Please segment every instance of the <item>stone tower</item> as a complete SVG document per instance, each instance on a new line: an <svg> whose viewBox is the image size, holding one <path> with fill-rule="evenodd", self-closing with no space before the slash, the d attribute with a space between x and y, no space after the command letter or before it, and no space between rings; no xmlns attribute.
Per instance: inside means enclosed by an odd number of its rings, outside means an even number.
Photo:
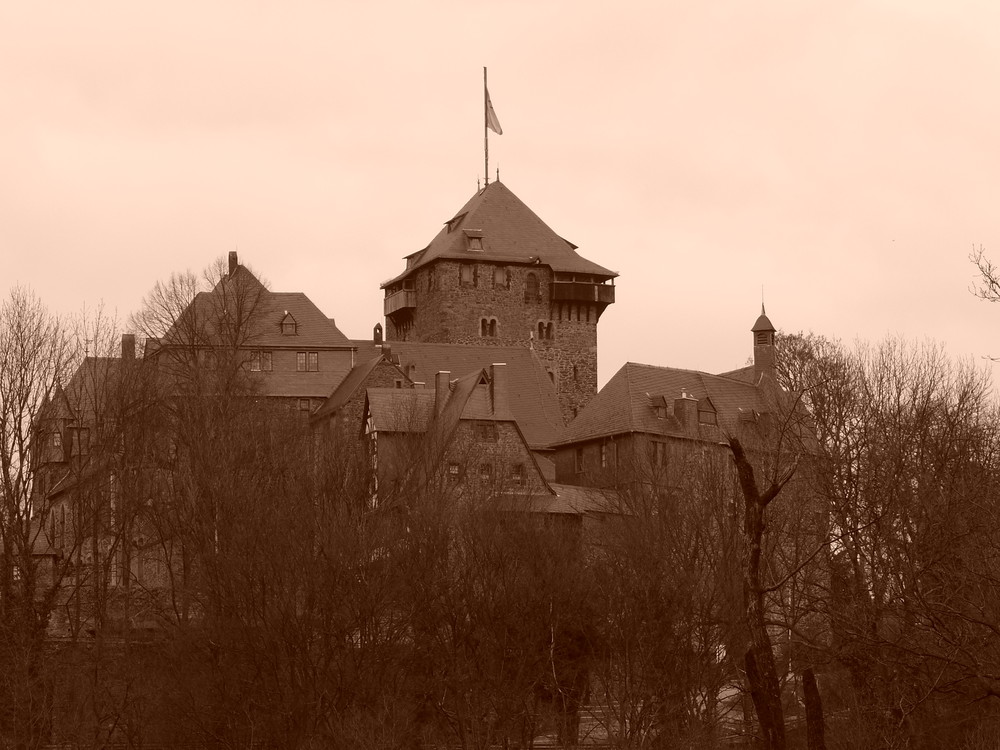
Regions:
<svg viewBox="0 0 1000 750"><path fill-rule="evenodd" d="M572 244L558 236L503 184L495 181L479 191L449 220L427 247L406 257L406 270L383 284L386 340L497 346L521 346L533 348L556 386L563 415L567 422L597 393L597 323L606 307L615 301L614 272L580 256Z"/></svg>

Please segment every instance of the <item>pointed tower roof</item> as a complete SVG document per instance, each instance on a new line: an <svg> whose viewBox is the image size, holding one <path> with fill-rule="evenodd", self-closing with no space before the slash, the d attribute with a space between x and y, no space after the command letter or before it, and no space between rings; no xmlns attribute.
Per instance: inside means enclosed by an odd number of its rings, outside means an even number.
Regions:
<svg viewBox="0 0 1000 750"><path fill-rule="evenodd" d="M467 260L471 259L521 263L538 263L550 266L554 271L587 274L605 278L616 277L616 273L584 258L576 252L576 246L559 236L501 182L495 181L476 193L444 226L427 247L406 257L407 269L400 275L382 284L383 288L397 282L418 268L440 258ZM470 238L479 239L474 249L470 249Z"/></svg>
<svg viewBox="0 0 1000 750"><path fill-rule="evenodd" d="M753 333L762 332L776 332L775 328L765 313L764 305L762 302L761 313L751 330Z"/></svg>

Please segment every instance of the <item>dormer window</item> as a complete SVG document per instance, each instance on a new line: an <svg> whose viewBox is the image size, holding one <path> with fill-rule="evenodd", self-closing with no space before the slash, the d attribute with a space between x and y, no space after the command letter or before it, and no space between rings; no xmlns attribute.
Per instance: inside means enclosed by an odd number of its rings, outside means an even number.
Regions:
<svg viewBox="0 0 1000 750"><path fill-rule="evenodd" d="M717 425L717 412L711 399L707 397L698 403L698 419L700 424L707 425Z"/></svg>
<svg viewBox="0 0 1000 750"><path fill-rule="evenodd" d="M483 230L478 230L467 229L463 230L467 239L467 249L470 251L482 252L484 250L483 243Z"/></svg>
<svg viewBox="0 0 1000 750"><path fill-rule="evenodd" d="M283 335L297 335L297 323L293 316L286 310L281 321L281 331Z"/></svg>
<svg viewBox="0 0 1000 750"><path fill-rule="evenodd" d="M668 415L666 399L662 396L655 397L650 397L653 410L657 419L666 419Z"/></svg>

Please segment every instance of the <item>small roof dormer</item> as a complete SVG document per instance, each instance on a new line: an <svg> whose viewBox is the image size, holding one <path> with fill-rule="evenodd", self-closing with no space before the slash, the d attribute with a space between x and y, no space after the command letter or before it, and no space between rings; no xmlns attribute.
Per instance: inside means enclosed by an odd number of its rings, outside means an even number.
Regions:
<svg viewBox="0 0 1000 750"><path fill-rule="evenodd" d="M297 327L298 325L296 320L292 314L285 310L280 325L282 335L298 335Z"/></svg>

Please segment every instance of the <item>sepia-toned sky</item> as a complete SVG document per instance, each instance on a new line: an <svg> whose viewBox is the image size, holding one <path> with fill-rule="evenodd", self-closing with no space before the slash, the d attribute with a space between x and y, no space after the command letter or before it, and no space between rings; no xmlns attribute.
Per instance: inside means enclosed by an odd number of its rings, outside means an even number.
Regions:
<svg viewBox="0 0 1000 750"><path fill-rule="evenodd" d="M316 2L56 2L0 2L0 294L17 282L31 287L55 310L72 313L101 303L125 319L155 282L183 269L200 270L232 249L278 291L304 291L352 338L368 337L381 316L380 282L403 270L402 256L422 248L474 192L483 173L482 66L489 66L490 95L505 134L490 137L491 171L585 256L620 273L616 299L600 323L600 379L603 384L626 360L714 371L742 366L751 354L750 328L759 312L762 285L770 318L778 328L877 341L889 334L942 341L954 356L1000 355L1000 310L972 297L969 252L980 244L1000 262L1000 5L990 2L665 1Z"/></svg>

